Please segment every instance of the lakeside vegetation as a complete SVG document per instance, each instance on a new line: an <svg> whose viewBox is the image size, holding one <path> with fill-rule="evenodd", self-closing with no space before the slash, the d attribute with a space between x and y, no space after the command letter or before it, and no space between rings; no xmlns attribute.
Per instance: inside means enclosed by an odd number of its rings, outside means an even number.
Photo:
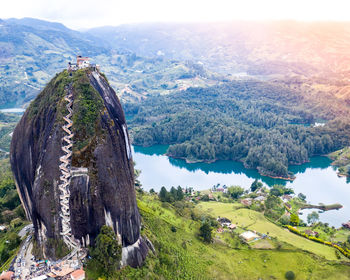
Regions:
<svg viewBox="0 0 350 280"><path fill-rule="evenodd" d="M332 164L338 167L339 167L338 171L340 175L346 176L350 176L350 147L346 147L342 149L334 152L329 155L332 160L334 161Z"/></svg>
<svg viewBox="0 0 350 280"><path fill-rule="evenodd" d="M190 162L202 161L211 162L219 159L243 161L245 167L256 169L263 175L288 179L294 178L292 173L288 172L288 164L300 164L308 161L311 156L327 154L350 144L349 121L346 117L347 108L342 111L337 107L342 105L335 101L333 105L327 106L319 100L310 100L303 96L299 92L291 90L279 84L251 80L226 83L225 85L206 88L193 88L170 95L149 98L140 104L124 104L125 112L131 119L129 123L134 145L148 146L158 144L170 145L167 152L169 156L183 158ZM314 127L313 123L318 119L328 119L327 125Z"/></svg>

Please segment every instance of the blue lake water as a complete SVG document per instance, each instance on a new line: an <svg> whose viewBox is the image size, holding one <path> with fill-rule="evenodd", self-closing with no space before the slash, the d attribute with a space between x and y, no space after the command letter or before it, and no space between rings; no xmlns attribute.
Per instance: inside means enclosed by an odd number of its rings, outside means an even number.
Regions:
<svg viewBox="0 0 350 280"><path fill-rule="evenodd" d="M0 109L0 112L7 113L12 113L23 114L25 111L25 109L21 108L7 108L5 109Z"/></svg>
<svg viewBox="0 0 350 280"><path fill-rule="evenodd" d="M339 203L343 205L342 209L328 211L320 214L320 220L336 227L340 227L342 223L350 220L350 183L348 179L344 177L337 177L336 168L330 165L331 161L326 157L313 157L310 162L296 166L292 166L288 169L296 175L296 179L293 182L261 176L256 170L245 169L242 163L233 161L219 161L212 163L186 163L185 160L170 158L164 155L168 146L154 146L146 148L135 146L133 148L133 154L137 169L141 170L141 174L139 178L145 190L149 190L153 187L157 192L163 185L169 189L172 186L192 187L197 190L201 190L208 189L219 183L222 185L239 185L247 189L256 178L260 180L266 185L271 186L275 184L283 184L294 189L296 194L301 193L305 194L309 203L316 204L322 203L327 204ZM306 221L306 213L300 217Z"/></svg>

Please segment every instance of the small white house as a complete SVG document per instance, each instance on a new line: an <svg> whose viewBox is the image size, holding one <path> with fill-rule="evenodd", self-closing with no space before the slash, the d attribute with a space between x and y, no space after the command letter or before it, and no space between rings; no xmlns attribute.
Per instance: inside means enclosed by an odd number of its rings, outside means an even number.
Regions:
<svg viewBox="0 0 350 280"><path fill-rule="evenodd" d="M46 275L42 275L34 278L31 279L34 280L44 280L48 278Z"/></svg>
<svg viewBox="0 0 350 280"><path fill-rule="evenodd" d="M260 201L261 202L265 200L266 199L265 196L259 196L254 199L256 201Z"/></svg>
<svg viewBox="0 0 350 280"><path fill-rule="evenodd" d="M243 233L239 236L242 238L247 242L261 238L257 235L257 234L251 231L247 231Z"/></svg>

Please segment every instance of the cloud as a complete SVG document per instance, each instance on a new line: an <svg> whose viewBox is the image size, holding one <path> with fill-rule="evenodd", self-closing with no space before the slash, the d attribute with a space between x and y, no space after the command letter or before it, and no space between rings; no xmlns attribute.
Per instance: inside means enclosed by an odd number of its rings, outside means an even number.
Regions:
<svg viewBox="0 0 350 280"><path fill-rule="evenodd" d="M61 22L70 27L79 28L107 25L118 25L123 23L169 21L177 22L204 21L219 21L241 19L253 20L272 19L322 20L350 20L349 8L350 4L348 0L249 0L242 1L232 0L180 0L174 1L162 0L60 0L12 0L1 3L0 18L18 17L32 17Z"/></svg>

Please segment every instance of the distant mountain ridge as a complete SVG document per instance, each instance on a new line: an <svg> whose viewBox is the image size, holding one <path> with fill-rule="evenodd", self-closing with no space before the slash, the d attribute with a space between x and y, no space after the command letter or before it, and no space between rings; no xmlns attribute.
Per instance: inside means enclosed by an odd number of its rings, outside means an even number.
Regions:
<svg viewBox="0 0 350 280"><path fill-rule="evenodd" d="M0 71L5 74L0 76L0 104L13 103L22 103L31 100L48 81L49 77L63 68L66 67L67 61L72 60L78 52L90 56L95 56L101 53L109 53L100 43L98 39L94 39L93 36L85 35L69 29L58 23L54 23L28 18L18 20L14 19L3 20L0 29Z"/></svg>
<svg viewBox="0 0 350 280"><path fill-rule="evenodd" d="M59 23L29 18L2 20L0 27L0 72L0 106L15 106L27 103L33 99L53 74L60 71L79 54L91 57L94 63L101 64L105 73L110 77L110 81L122 101L138 101L150 95L165 94L185 89L192 86L197 87L209 86L232 79L251 78L281 82L293 89L297 89L305 94L324 95L331 94L350 104L350 82L348 78L350 71L350 23L306 23L290 21L276 22L234 22L205 24L201 23L152 23L123 25L115 27L108 26L91 29L85 32L74 31Z"/></svg>
<svg viewBox="0 0 350 280"><path fill-rule="evenodd" d="M293 89L297 89L307 94L321 92L326 95L330 94L350 104L350 82L348 78L350 71L350 22L309 22L283 21L259 22L237 21L233 22L209 23L160 23L132 24L113 27L108 26L90 29L88 33L100 38L110 44L145 57L159 56L167 59L190 60L201 64L208 69L235 78L245 76L266 80L276 80L284 82Z"/></svg>
<svg viewBox="0 0 350 280"><path fill-rule="evenodd" d="M54 22L47 21L33 18L26 17L21 19L11 18L7 19L6 22L9 23L21 25L28 26L38 29L48 30L65 31L72 31L64 25L62 23Z"/></svg>
<svg viewBox="0 0 350 280"><path fill-rule="evenodd" d="M69 61L74 61L76 55L90 56L93 62L101 65L106 74L111 78L110 82L122 99L129 100L139 100L150 94L165 94L183 88L191 86L204 86L208 83L213 83L217 77L211 73L206 73L192 63L181 63L177 61L169 61L159 57L149 59L140 57L129 51L124 51L120 48L90 34L72 30L59 23L55 23L29 18L22 19L10 19L2 21L0 29L0 106L17 106L27 103L33 99L49 80L51 76L65 68Z"/></svg>
<svg viewBox="0 0 350 280"><path fill-rule="evenodd" d="M349 71L350 23L335 23L315 22L311 23L291 21L259 22L237 21L236 22L216 23L162 23L132 24L113 27L109 26L90 29L88 33L103 39L108 38L108 42L136 53L142 56L154 56L160 53L169 59L192 60L200 60L207 67L224 73L231 74L235 72L248 72L253 75L286 74L300 74L309 76L321 72Z"/></svg>

